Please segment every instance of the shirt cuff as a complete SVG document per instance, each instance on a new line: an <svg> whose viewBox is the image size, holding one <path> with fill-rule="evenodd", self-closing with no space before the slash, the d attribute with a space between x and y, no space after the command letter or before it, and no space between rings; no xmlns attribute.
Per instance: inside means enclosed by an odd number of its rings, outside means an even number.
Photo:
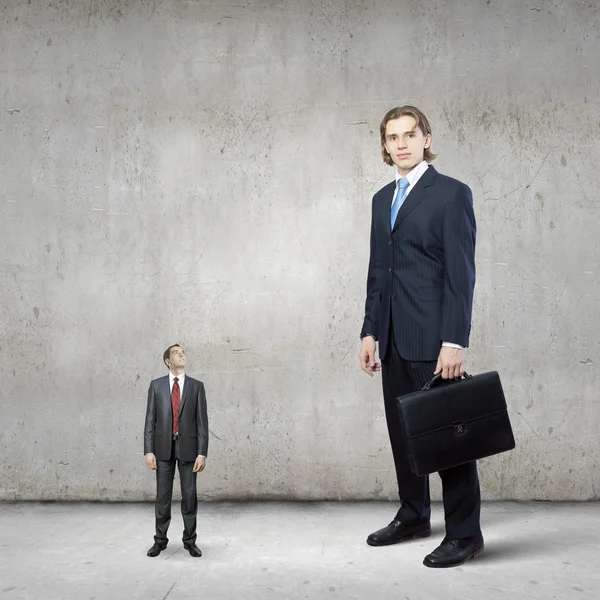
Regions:
<svg viewBox="0 0 600 600"><path fill-rule="evenodd" d="M446 341L442 342L442 344L443 347L449 347L457 349L464 349L462 346L451 342L447 342Z"/></svg>

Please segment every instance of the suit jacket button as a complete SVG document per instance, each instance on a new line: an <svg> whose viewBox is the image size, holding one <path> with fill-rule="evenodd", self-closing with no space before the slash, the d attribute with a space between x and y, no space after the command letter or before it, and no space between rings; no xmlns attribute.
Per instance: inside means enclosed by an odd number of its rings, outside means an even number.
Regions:
<svg viewBox="0 0 600 600"><path fill-rule="evenodd" d="M388 270L391 274L392 271L392 268L388 268Z"/></svg>
<svg viewBox="0 0 600 600"><path fill-rule="evenodd" d="M392 244L392 240L389 240L388 245L391 246Z"/></svg>
<svg viewBox="0 0 600 600"><path fill-rule="evenodd" d="M396 295L392 295L391 298L392 300L396 300Z"/></svg>

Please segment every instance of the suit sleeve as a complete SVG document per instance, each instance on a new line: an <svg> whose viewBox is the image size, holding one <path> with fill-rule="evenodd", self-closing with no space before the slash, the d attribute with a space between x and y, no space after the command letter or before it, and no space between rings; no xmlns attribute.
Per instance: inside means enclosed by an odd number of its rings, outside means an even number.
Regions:
<svg viewBox="0 0 600 600"><path fill-rule="evenodd" d="M209 439L208 422L206 397L204 384L201 382L196 400L197 404L196 411L197 418L196 422L197 430L197 455L208 456L208 443Z"/></svg>
<svg viewBox="0 0 600 600"><path fill-rule="evenodd" d="M156 419L156 403L153 383L151 381L148 391L147 409L146 412L144 434L144 454L150 453L154 453L154 434Z"/></svg>
<svg viewBox="0 0 600 600"><path fill-rule="evenodd" d="M457 190L455 196L446 204L443 222L443 237L445 262L443 306L440 339L467 347L471 328L472 307L476 272L475 267L475 252L476 226L471 189L462 183Z"/></svg>
<svg viewBox="0 0 600 600"><path fill-rule="evenodd" d="M374 212L375 202L373 199L370 239L370 257L368 269L366 291L365 315L361 332L361 336L366 335L373 335L377 339L379 335L378 329L379 315L379 311L381 302L380 275L380 268L376 253L377 251L375 236L375 225Z"/></svg>

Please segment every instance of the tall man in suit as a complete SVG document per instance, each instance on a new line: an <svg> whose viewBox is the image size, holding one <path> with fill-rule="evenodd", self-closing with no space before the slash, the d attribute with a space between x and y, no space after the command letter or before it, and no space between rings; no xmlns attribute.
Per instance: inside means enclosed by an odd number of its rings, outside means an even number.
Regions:
<svg viewBox="0 0 600 600"><path fill-rule="evenodd" d="M148 557L157 557L168 545L167 532L171 518L171 502L176 462L179 470L182 499L181 507L184 525L183 544L192 557L203 556L196 544L196 522L197 502L196 481L197 473L204 470L208 447L208 423L205 390L202 382L185 375L186 358L183 349L175 343L164 352L163 360L169 371L169 375L153 380L149 385L144 435L144 452L147 467L156 471L157 492L155 507L156 528L155 543L147 552Z"/></svg>
<svg viewBox="0 0 600 600"><path fill-rule="evenodd" d="M436 157L431 151L431 128L425 115L414 106L392 108L385 116L380 126L381 146L384 163L395 166L396 178L373 196L367 292L360 357L362 368L370 376L381 369L386 418L396 471L401 506L391 524L367 536L367 543L375 547L431 535L429 477L418 477L411 472L401 433L396 397L419 390L435 374L441 373L444 379L462 376L464 372L463 348L468 346L475 277L474 251L476 226L471 191L467 185L437 172L429 163ZM446 535L440 546L423 559L427 567L452 567L463 563L483 551L483 539L480 528L480 494L476 462L441 471ZM374 360L378 341L380 364Z"/></svg>

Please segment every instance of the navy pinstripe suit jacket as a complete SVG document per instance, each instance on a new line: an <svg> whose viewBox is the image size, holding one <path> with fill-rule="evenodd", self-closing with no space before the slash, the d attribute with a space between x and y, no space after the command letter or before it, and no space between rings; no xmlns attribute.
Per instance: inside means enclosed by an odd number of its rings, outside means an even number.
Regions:
<svg viewBox="0 0 600 600"><path fill-rule="evenodd" d="M408 361L432 361L437 359L443 341L457 343L464 347L468 346L471 323L472 306L475 278L475 249L476 227L471 189L462 182L440 174L431 165L407 196L398 214L394 228L390 229L390 210L396 182L389 183L373 196L369 267L367 281L367 295L362 333L374 335L379 340L379 357L385 359L391 322L399 354Z"/></svg>

